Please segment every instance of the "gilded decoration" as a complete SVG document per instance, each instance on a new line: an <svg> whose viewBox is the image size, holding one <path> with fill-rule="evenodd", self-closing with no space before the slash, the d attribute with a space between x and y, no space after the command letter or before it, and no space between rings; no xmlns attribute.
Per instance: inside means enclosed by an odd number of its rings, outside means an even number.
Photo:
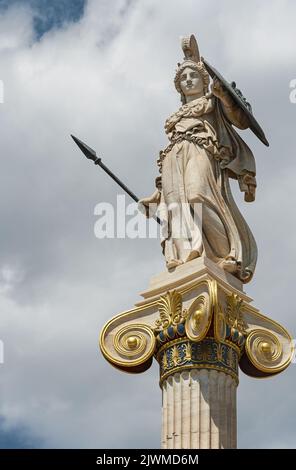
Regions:
<svg viewBox="0 0 296 470"><path fill-rule="evenodd" d="M193 342L185 338L181 338L165 345L160 349L157 355L157 359L160 365L160 383L170 375L183 370L194 368L205 369L212 369L226 373L232 376L238 383L238 359L239 355L236 347L230 343L223 343L216 341L214 338L208 337L198 342Z"/></svg>
<svg viewBox="0 0 296 470"><path fill-rule="evenodd" d="M145 301L143 305L123 313L108 322L103 329L100 338L100 347L106 359L114 366L124 371L139 373L149 368L154 356L160 362L162 369L161 376L182 369L196 367L216 368L237 376L237 363L244 373L253 377L266 377L279 373L290 364L294 352L292 339L289 334L282 326L263 315L249 303L249 299L242 293L228 285L208 276L207 280L203 279L182 288L168 290L149 301ZM209 347L211 353L215 360L209 361Z"/></svg>

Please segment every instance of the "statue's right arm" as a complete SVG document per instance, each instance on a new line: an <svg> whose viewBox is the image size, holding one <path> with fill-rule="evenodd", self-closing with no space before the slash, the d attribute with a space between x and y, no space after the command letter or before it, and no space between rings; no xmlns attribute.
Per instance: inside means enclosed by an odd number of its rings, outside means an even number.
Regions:
<svg viewBox="0 0 296 470"><path fill-rule="evenodd" d="M223 102L222 100L222 105L224 113L230 122L238 128L242 130L247 129L249 126L249 120L245 113L238 106L230 96L226 97Z"/></svg>
<svg viewBox="0 0 296 470"><path fill-rule="evenodd" d="M140 199L138 203L138 210L148 217L152 217L155 213L160 202L161 194L161 192L157 188L150 197L142 198Z"/></svg>
<svg viewBox="0 0 296 470"><path fill-rule="evenodd" d="M219 99L222 104L224 114L229 121L238 128L243 130L248 128L250 123L248 118L242 110L235 102L228 92L221 83L218 79L214 79L212 86L212 91L215 96Z"/></svg>

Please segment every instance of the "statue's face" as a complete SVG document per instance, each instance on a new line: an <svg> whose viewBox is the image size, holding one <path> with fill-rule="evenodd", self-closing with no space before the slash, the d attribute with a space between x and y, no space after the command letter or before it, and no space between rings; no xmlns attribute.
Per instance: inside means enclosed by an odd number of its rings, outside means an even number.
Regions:
<svg viewBox="0 0 296 470"><path fill-rule="evenodd" d="M201 96L203 95L203 83L202 78L198 71L193 69L189 67L186 67L182 73L180 79L180 87L185 97L194 96L194 95Z"/></svg>

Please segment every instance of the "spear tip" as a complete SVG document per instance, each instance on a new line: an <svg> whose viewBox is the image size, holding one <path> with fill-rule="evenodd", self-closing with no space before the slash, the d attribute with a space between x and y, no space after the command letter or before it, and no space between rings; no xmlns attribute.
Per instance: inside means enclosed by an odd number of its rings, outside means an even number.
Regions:
<svg viewBox="0 0 296 470"><path fill-rule="evenodd" d="M87 158L92 160L95 161L97 160L97 156L95 150L94 150L87 145L82 141L73 135L71 133L71 136L74 141Z"/></svg>

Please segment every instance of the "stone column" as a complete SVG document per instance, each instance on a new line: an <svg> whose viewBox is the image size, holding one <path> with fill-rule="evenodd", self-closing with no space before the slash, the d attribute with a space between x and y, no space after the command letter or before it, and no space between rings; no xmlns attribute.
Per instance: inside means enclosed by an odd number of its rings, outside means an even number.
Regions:
<svg viewBox="0 0 296 470"><path fill-rule="evenodd" d="M178 449L225 449L236 448L236 381L230 376L221 371L192 369L171 375L162 384L163 401L162 412L162 448L167 449L171 448Z"/></svg>
<svg viewBox="0 0 296 470"><path fill-rule="evenodd" d="M162 449L208 449L237 448L236 401L236 392L238 381L238 367L247 375L258 378L274 376L287 368L292 360L294 353L292 338L283 326L265 316L251 304L251 299L244 293L242 284L230 274L224 272L207 259L197 259L180 266L172 273L162 273L151 280L149 289L141 294L144 299L137 303L135 307L119 314L105 324L100 336L100 347L105 358L121 371L137 373L147 370L155 357L160 367L160 386L162 390Z"/></svg>

